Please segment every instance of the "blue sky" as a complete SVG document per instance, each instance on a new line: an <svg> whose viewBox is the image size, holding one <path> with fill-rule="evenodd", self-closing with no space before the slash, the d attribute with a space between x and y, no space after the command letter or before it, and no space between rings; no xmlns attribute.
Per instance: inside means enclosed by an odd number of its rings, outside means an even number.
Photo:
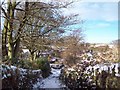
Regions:
<svg viewBox="0 0 120 90"><path fill-rule="evenodd" d="M69 15L74 13L75 14L79 14L79 17L84 20L85 20L85 23L81 26L83 26L84 36L85 34L85 40L86 42L95 43L109 43L113 40L119 39L118 38L118 2L83 2L79 1L72 4L72 5L67 8L69 9L63 9L65 10L64 13L65 15ZM79 24L75 26L73 27L78 27L81 25Z"/></svg>
<svg viewBox="0 0 120 90"><path fill-rule="evenodd" d="M86 39L87 41L92 43L96 42L94 43L108 43L112 41L113 40L119 39L118 38L118 23L115 21L107 22L109 21L95 20L89 20L91 21L86 21L85 25L84 29L85 27L85 31Z"/></svg>

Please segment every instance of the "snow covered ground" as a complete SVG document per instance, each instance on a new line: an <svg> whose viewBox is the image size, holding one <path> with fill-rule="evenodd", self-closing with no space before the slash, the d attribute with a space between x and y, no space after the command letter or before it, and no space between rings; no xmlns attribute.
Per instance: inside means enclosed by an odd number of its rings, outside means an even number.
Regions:
<svg viewBox="0 0 120 90"><path fill-rule="evenodd" d="M48 77L47 78L43 78L41 77L37 79L37 83L33 85L33 90L35 89L35 90L39 89L37 90L42 89L46 89L44 90L48 89L47 90L50 88L55 89L57 88L59 90L64 90L62 89L66 86L64 85L63 85L61 81L60 82L59 78L61 71L61 69L55 69L51 68L51 70L52 74ZM15 70L18 68L15 66L1 65L6 68L2 68L2 70L4 73L2 77L2 79L7 78L9 75L9 73L5 74L9 68L9 70L13 70L15 73ZM17 69L20 70L20 74L23 76L27 74L27 69L19 68ZM37 73L38 71L41 76L41 70L32 70L32 73Z"/></svg>
<svg viewBox="0 0 120 90"><path fill-rule="evenodd" d="M60 90L64 90L62 89L66 86L64 85L63 85L59 79L59 74L60 76L61 69L53 69L53 67L51 71L53 73L48 77L42 80L42 82L39 82L34 85L34 89L37 89L44 88L48 90L48 89L53 88L51 89L56 89L56 88Z"/></svg>

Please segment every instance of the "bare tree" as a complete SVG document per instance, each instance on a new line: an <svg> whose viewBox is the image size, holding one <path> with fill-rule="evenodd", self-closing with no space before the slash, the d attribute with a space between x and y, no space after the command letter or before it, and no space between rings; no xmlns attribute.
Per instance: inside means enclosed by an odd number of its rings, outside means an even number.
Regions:
<svg viewBox="0 0 120 90"><path fill-rule="evenodd" d="M82 35L82 31L80 30L76 30L72 32L69 36L65 36L64 39L64 47L67 48L63 51L62 56L65 60L65 64L66 62L68 65L72 64L76 64L77 54L79 54L79 53L81 49L80 45L83 39Z"/></svg>
<svg viewBox="0 0 120 90"><path fill-rule="evenodd" d="M38 28L36 29L43 27L41 28L46 27L46 29L37 31L40 36L42 36L49 32L60 25L59 23L63 22L57 19L59 21L56 22L55 18L51 17L52 13L55 13L54 10L65 6L63 5L56 5L43 3L27 2L28 1L23 2L19 2L15 0L14 1L8 0L7 3L2 3L1 8L2 12L2 16L4 19L4 26L2 32L2 48L3 58L8 57L9 60L13 60L14 58L18 58L19 47L20 45L20 40L22 36L22 34L26 25L29 25L33 27L34 28ZM31 23L31 18L35 20L32 21L35 23ZM65 5L66 6L69 4ZM46 11L47 9L47 13ZM39 13L40 11L40 15ZM56 17L55 15L54 17ZM34 18L35 17L37 18ZM37 19L39 20L36 20ZM35 24L37 25L34 25Z"/></svg>

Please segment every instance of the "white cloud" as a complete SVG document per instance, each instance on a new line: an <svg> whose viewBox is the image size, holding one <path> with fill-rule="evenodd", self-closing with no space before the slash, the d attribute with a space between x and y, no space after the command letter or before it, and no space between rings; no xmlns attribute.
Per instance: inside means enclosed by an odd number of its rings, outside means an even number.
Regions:
<svg viewBox="0 0 120 90"><path fill-rule="evenodd" d="M111 21L118 20L118 3L108 2L105 3L101 2L97 3L99 2L77 2L73 3L68 9L65 10L64 8L65 11L64 12L65 15L68 15L72 13L76 14L80 14L80 17L84 18L82 19L93 20L98 20Z"/></svg>

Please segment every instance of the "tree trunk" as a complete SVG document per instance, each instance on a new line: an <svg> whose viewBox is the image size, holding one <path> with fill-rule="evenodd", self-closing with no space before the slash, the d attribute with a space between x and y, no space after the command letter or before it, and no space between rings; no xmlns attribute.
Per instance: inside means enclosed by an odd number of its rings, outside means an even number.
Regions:
<svg viewBox="0 0 120 90"><path fill-rule="evenodd" d="M31 51L30 49L30 55L31 53L30 58L30 60L33 61L34 59L34 51Z"/></svg>
<svg viewBox="0 0 120 90"><path fill-rule="evenodd" d="M15 42L14 45L14 50L13 57L15 57L16 59L20 56L18 54L19 52L20 45L20 41L22 30L23 26L24 27L26 20L27 22L27 17L26 19L28 12L27 13L28 10L29 2L25 2L25 11L26 11L22 21L19 26L17 36L18 37Z"/></svg>
<svg viewBox="0 0 120 90"><path fill-rule="evenodd" d="M2 33L2 58L4 59L5 56L7 56L7 46L6 48L7 41L7 29L8 23L6 19L5 20L4 27Z"/></svg>
<svg viewBox="0 0 120 90"><path fill-rule="evenodd" d="M19 55L18 56L19 50L20 42L20 38L18 38L15 43L14 47L14 51L13 56L14 58L18 59Z"/></svg>
<svg viewBox="0 0 120 90"><path fill-rule="evenodd" d="M13 58L13 48L12 37L12 33L10 29L11 29L10 25L8 25L8 28L9 30L7 35L8 39L8 57L11 61Z"/></svg>
<svg viewBox="0 0 120 90"><path fill-rule="evenodd" d="M13 26L15 17L14 13L15 15L14 11L15 13L15 7L20 3L16 3L16 0L10 1L12 0L7 0L7 6L8 6L6 10L5 10L2 8L3 13L5 14L5 18L4 27L2 33L2 49L3 59L5 56L9 56L8 57L9 60L13 60L13 58L17 58L18 56L20 43L20 39L22 30L22 27L24 27L25 23L27 20L27 18L26 18L28 14L28 10L29 2L25 2L25 12L24 17L23 17L19 27L18 30L17 37L16 37L17 39L13 41L13 32L14 28ZM7 13L6 11L7 9Z"/></svg>
<svg viewBox="0 0 120 90"><path fill-rule="evenodd" d="M8 31L7 35L8 41L8 58L11 60L13 60L13 49L14 51L13 40L12 36L13 28L13 24L14 16L14 12L15 8L14 10L16 3L17 2L10 2L10 0L8 0L8 14L9 18L8 25Z"/></svg>

